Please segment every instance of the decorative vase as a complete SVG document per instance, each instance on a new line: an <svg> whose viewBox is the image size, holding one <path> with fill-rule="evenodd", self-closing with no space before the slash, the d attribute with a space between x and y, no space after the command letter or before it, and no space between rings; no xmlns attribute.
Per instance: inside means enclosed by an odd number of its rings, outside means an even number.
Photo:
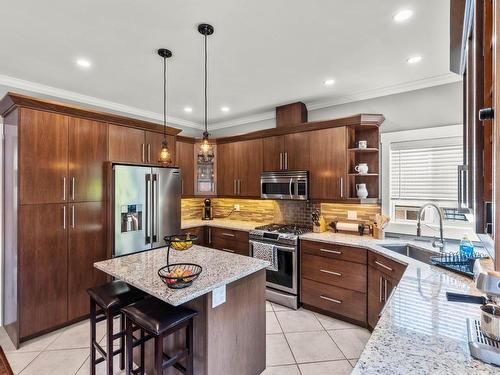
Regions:
<svg viewBox="0 0 500 375"><path fill-rule="evenodd" d="M367 164L365 163L360 163L359 165L355 166L354 170L360 174L367 174L369 169Z"/></svg>
<svg viewBox="0 0 500 375"><path fill-rule="evenodd" d="M356 189L357 197L361 199L364 199L368 197L368 192L365 183L359 183L361 184L356 184Z"/></svg>

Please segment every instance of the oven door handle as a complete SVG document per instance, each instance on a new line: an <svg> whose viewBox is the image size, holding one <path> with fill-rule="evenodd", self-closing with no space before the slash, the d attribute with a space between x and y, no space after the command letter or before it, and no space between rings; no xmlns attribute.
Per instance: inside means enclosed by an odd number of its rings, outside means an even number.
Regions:
<svg viewBox="0 0 500 375"><path fill-rule="evenodd" d="M288 247L277 244L274 244L276 250L280 250L288 252L296 252L296 248L292 247ZM261 242L253 240L250 240L249 243L253 246L254 243L269 243L267 242ZM252 255L253 257L253 253L252 251Z"/></svg>

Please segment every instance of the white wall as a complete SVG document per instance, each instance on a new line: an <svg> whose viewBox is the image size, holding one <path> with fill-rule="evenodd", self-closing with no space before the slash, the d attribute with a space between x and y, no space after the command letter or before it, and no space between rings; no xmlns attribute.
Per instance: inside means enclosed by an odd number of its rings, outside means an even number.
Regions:
<svg viewBox="0 0 500 375"><path fill-rule="evenodd" d="M333 119L361 113L379 113L384 115L386 119L381 128L381 132L388 132L457 124L462 123L462 82L457 82L449 84L381 97L350 103L309 111L308 117L310 121ZM235 135L275 127L275 120L271 119L243 125L211 131L214 137Z"/></svg>

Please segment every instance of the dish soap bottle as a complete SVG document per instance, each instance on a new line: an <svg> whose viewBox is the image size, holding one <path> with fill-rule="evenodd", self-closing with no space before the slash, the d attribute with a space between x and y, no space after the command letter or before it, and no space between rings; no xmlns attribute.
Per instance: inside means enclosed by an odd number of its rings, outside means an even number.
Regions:
<svg viewBox="0 0 500 375"><path fill-rule="evenodd" d="M467 235L466 236L465 234L460 243L459 249L460 257L464 259L467 259L472 257L474 252L474 247Z"/></svg>

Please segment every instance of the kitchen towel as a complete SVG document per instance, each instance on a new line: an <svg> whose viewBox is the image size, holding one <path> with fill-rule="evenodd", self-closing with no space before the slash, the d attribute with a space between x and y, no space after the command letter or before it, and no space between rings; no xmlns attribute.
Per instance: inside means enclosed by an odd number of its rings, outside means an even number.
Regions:
<svg viewBox="0 0 500 375"><path fill-rule="evenodd" d="M272 264L266 268L273 271L278 271L277 250L273 244L257 242L252 242L253 248L253 257L262 260L268 261Z"/></svg>

